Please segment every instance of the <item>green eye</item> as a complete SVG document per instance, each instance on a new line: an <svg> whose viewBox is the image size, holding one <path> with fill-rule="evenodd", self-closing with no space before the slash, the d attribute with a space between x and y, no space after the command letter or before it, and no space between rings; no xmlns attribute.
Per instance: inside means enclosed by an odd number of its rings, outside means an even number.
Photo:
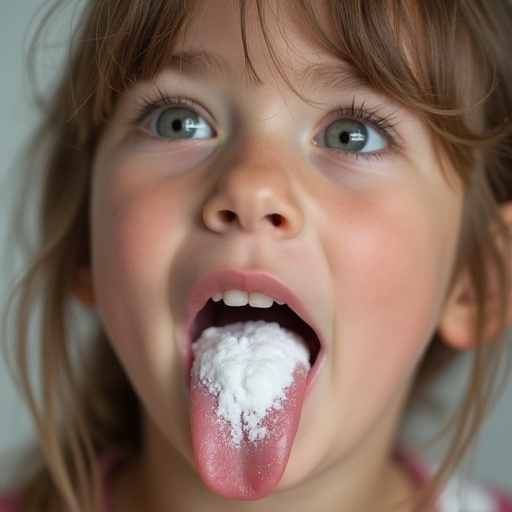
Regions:
<svg viewBox="0 0 512 512"><path fill-rule="evenodd" d="M150 128L160 137L174 140L181 139L194 139L209 138L213 136L213 130L203 118L191 110L178 107L173 107L161 111L155 118L153 124Z"/></svg>
<svg viewBox="0 0 512 512"><path fill-rule="evenodd" d="M376 129L357 121L348 119L340 119L330 124L315 140L318 145L341 151L356 153L373 152L387 148L387 143L384 137L379 134Z"/></svg>

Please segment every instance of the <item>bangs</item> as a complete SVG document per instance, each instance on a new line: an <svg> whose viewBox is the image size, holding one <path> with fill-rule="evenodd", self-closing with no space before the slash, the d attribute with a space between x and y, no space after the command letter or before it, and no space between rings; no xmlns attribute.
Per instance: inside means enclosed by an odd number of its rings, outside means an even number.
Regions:
<svg viewBox="0 0 512 512"><path fill-rule="evenodd" d="M167 66L173 53L186 21L192 18L201 0L136 0L128 2L121 0L115 0L104 2L96 2L96 14L89 17L93 25L86 32L95 31L94 48L96 55L95 64L97 76L97 85L94 95L94 121L99 122L110 117L115 101L115 96L140 81L149 80Z"/></svg>

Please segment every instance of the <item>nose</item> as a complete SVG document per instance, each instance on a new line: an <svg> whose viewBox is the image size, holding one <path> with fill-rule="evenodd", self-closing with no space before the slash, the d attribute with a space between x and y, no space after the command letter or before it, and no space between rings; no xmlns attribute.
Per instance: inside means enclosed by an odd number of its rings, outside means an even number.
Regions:
<svg viewBox="0 0 512 512"><path fill-rule="evenodd" d="M303 212L292 190L291 176L281 168L267 164L259 166L256 162L250 163L245 161L234 164L221 175L216 192L209 198L204 207L203 214L204 222L209 229L217 233L224 233L234 230L241 230L247 232L255 232L266 231L274 236L282 238L289 238L297 235L302 229L304 221Z"/></svg>

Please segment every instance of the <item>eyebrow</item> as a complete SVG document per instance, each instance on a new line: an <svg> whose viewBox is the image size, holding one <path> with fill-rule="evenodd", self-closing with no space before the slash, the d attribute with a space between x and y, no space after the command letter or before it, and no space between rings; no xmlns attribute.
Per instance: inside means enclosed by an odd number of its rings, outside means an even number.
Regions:
<svg viewBox="0 0 512 512"><path fill-rule="evenodd" d="M376 92L368 80L361 75L356 69L344 61L332 62L315 63L308 66L300 75L303 85L307 89L312 89L319 86L324 90L336 92L342 90L365 89L363 90Z"/></svg>
<svg viewBox="0 0 512 512"><path fill-rule="evenodd" d="M363 90L376 92L369 82L348 63L341 61L332 62L327 61L310 64L297 75L301 85L301 90L311 90L319 87L325 90L334 92L344 90L365 89ZM216 78L220 80L230 80L234 79L236 71L231 64L223 55L209 51L184 51L171 56L167 68L189 77L201 79ZM260 83L248 72L249 80L256 85Z"/></svg>

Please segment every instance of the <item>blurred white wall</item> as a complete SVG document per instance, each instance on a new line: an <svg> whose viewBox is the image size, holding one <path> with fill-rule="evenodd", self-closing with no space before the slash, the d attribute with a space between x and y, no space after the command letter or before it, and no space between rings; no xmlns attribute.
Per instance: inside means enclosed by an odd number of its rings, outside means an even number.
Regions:
<svg viewBox="0 0 512 512"><path fill-rule="evenodd" d="M47 3L43 0L0 0L0 202L0 302L0 306L5 305L5 294L12 276L6 272L7 263L4 257L9 251L10 242L7 237L8 222L5 212L12 194L12 176L16 171L14 160L19 152L25 153L31 151L26 138L36 123L37 113L27 97L26 77L24 75L24 61L23 48L27 27L33 15L40 6ZM486 422L476 459L476 472L481 478L495 482L512 490L512 384L510 384L490 419ZM4 363L0 359L0 486L9 475L9 463L10 455L29 438L31 432L27 415L9 379ZM414 429L424 429L432 420L427 417L421 417L414 425ZM439 388L441 393L454 387L449 380ZM58 72L49 65L47 71L49 77ZM62 49L57 47L54 51L58 52Z"/></svg>
<svg viewBox="0 0 512 512"><path fill-rule="evenodd" d="M13 196L13 185L16 168L15 158L22 152L30 151L26 138L38 120L36 109L29 102L26 95L27 91L24 73L24 59L23 52L24 36L31 18L39 7L44 4L44 0L0 0L0 183L0 314L5 306L7 292L12 283L13 276L12 239L9 232L12 228L10 214ZM9 459L30 437L32 431L28 417L20 401L6 368L2 353L0 351L0 486L9 476Z"/></svg>

